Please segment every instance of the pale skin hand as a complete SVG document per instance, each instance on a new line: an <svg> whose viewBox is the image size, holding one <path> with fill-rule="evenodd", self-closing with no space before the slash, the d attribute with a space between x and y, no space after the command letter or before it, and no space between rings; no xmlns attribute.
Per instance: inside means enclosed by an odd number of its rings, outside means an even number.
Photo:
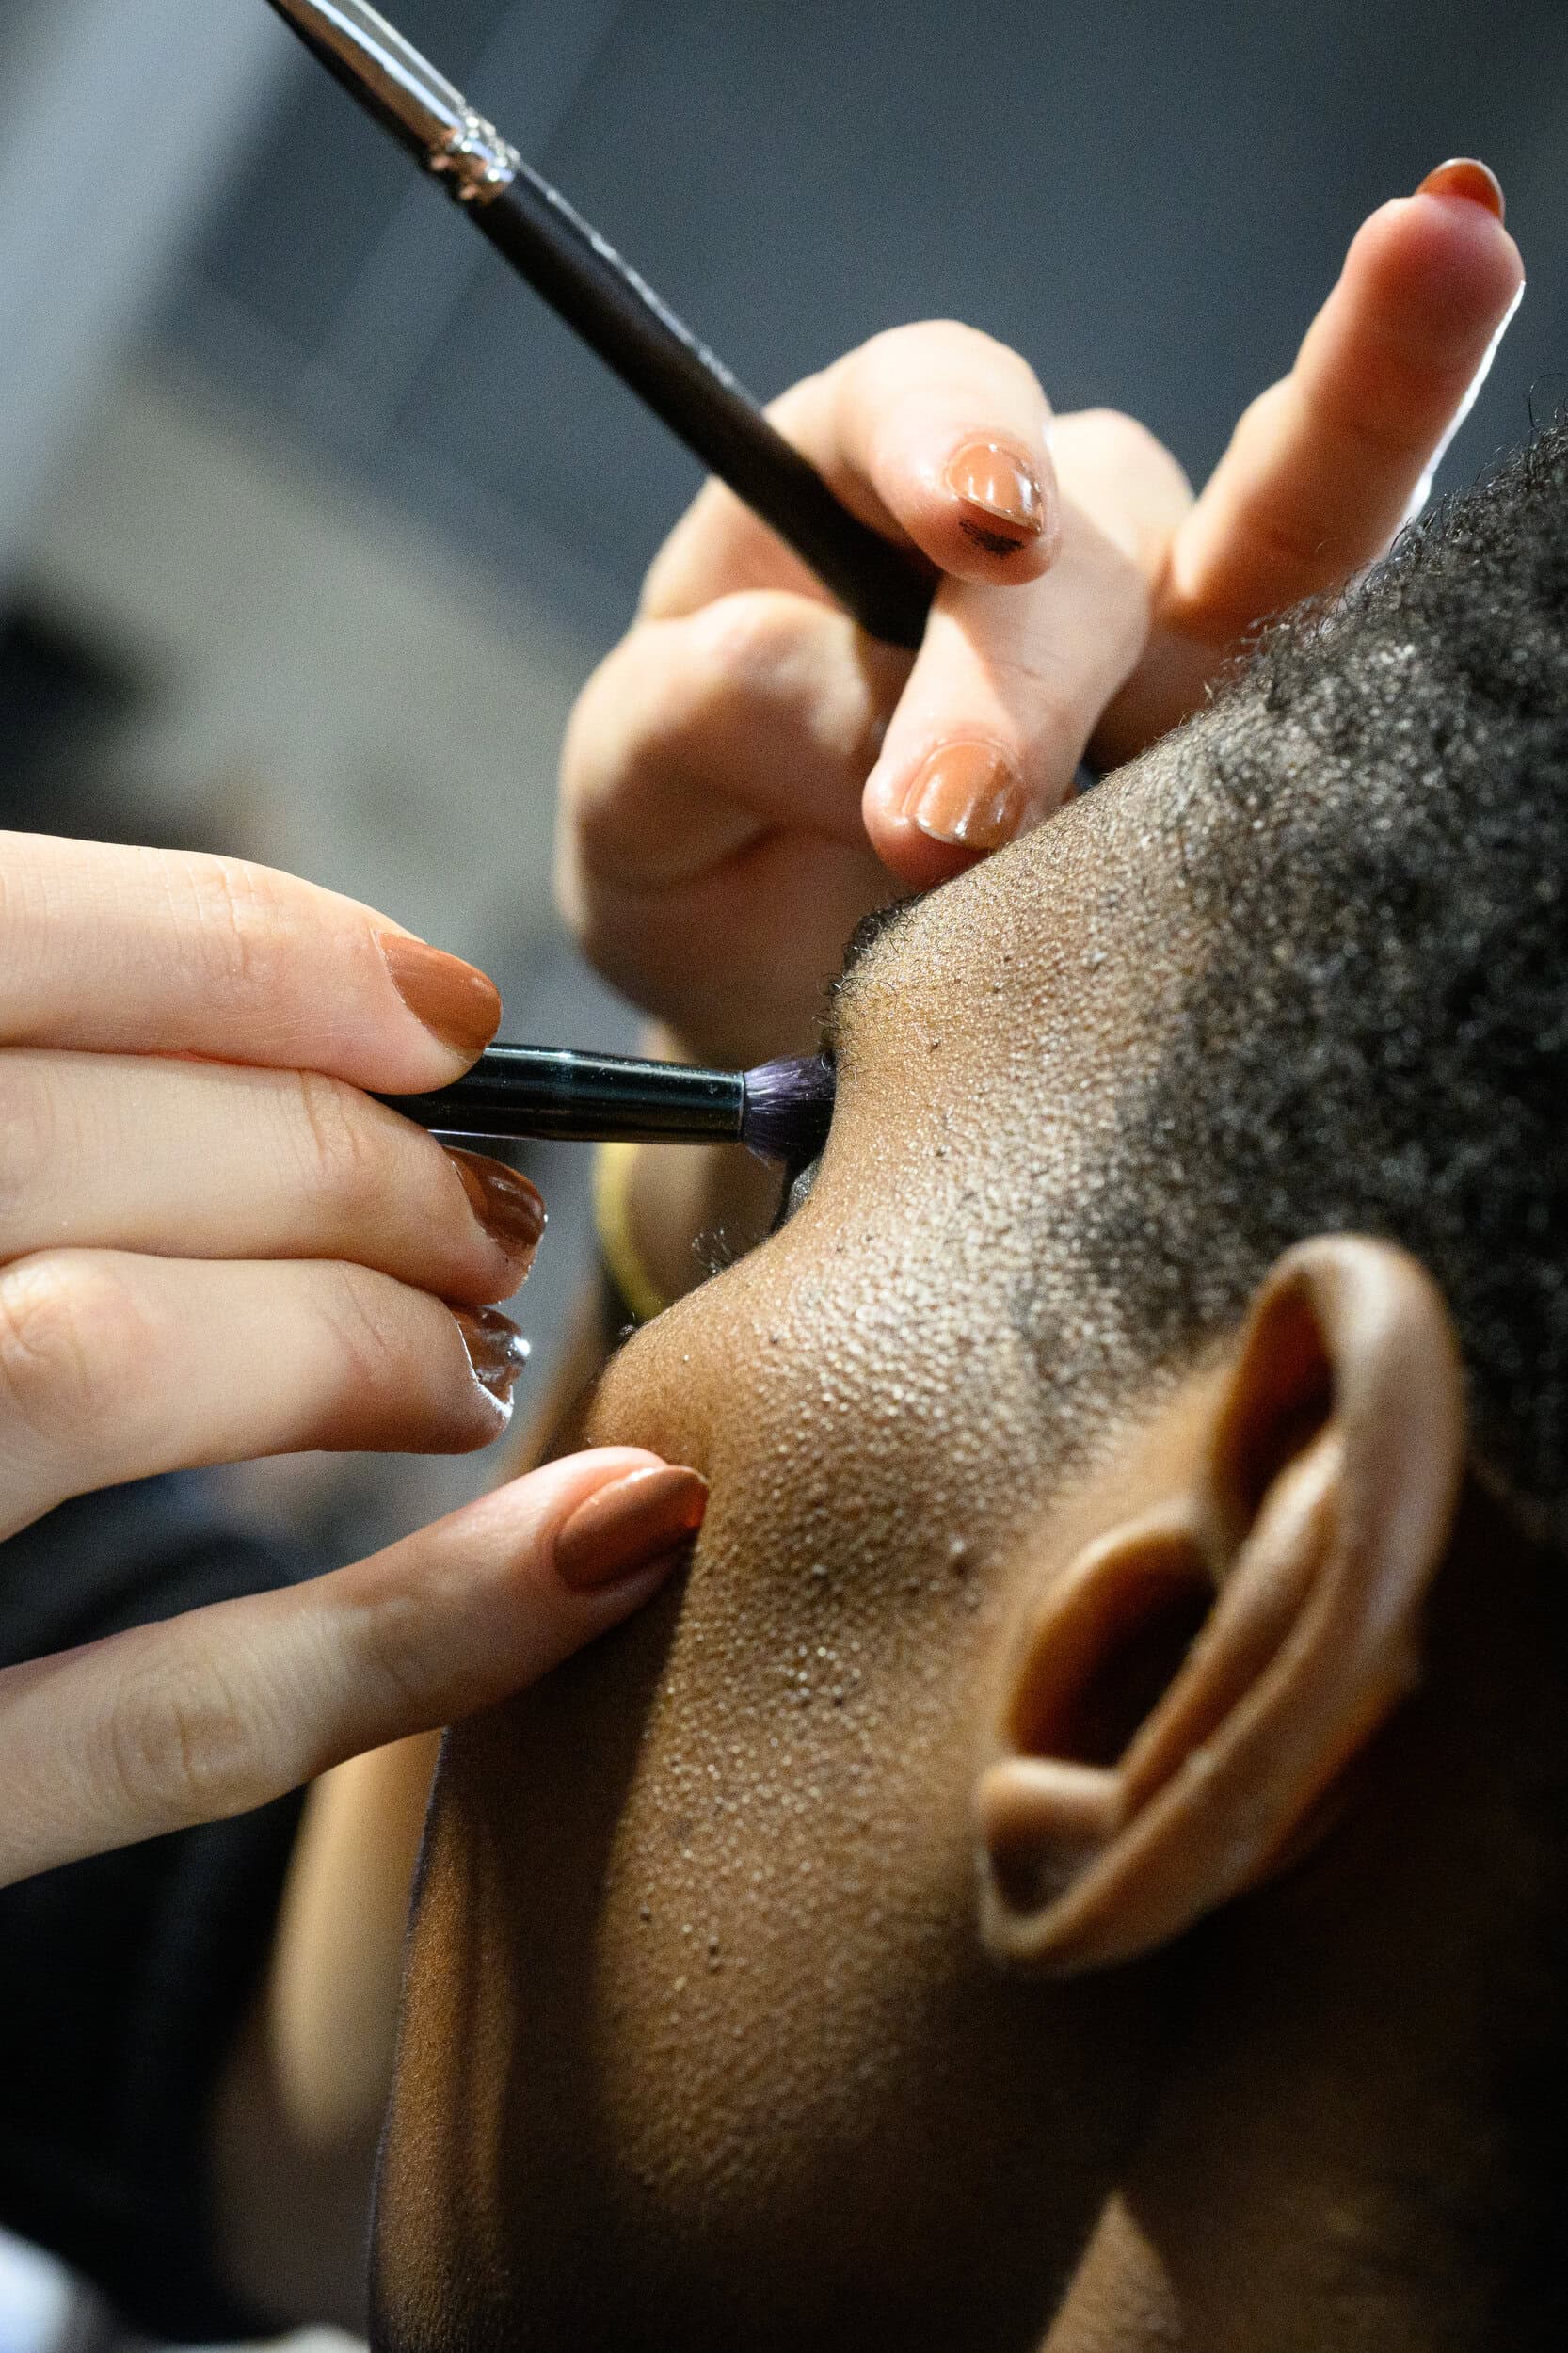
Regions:
<svg viewBox="0 0 1568 2353"><path fill-rule="evenodd" d="M1102 767L1126 761L1192 711L1252 625L1308 595L1332 593L1384 551L1412 505L1522 289L1523 268L1485 168L1460 163L1370 216L1288 375L1248 408L1216 472L1196 500L1171 456L1132 419L1105 409L1055 418L1027 364L983 335L945 323L892 330L782 396L773 413L856 513L929 562L938 585L924 645L913 660L859 633L793 556L720 484L706 487L651 567L637 624L597 672L576 709L563 759L559 898L588 955L657 1021L653 1051L743 1065L810 1047L824 990L856 920L895 894L937 884L1063 805L1085 751ZM754 1234L775 1190L758 1164L731 1149L640 1154L629 1206L645 1267L671 1297L701 1277L693 1236ZM978 545L947 477L954 453L979 440L1013 456L1038 483L1045 527L1000 554ZM993 766L1000 784L964 843L936 838L908 809L952 746Z"/></svg>
<svg viewBox="0 0 1568 2353"><path fill-rule="evenodd" d="M483 977L410 941L366 909L263 868L12 835L0 842L0 1535L10 1534L69 1497L173 1468L293 1449L387 1447L455 1451L485 1443L506 1426L517 1336L486 1304L517 1289L538 1237L529 1188L449 1153L360 1090L416 1091L453 1079L477 1050L500 1006ZM660 1578L570 1592L552 1569L556 1530L576 1503L651 1459L614 1456L555 1465L382 1554L310 1586L228 1603L0 1673L0 1884L91 1852L254 1806L348 1756L498 1699L623 1616Z"/></svg>
<svg viewBox="0 0 1568 2353"><path fill-rule="evenodd" d="M1249 625L1305 595L1333 590L1386 548L1521 287L1521 262L1472 167L1382 208L1363 226L1288 376L1253 404L1208 486L1196 502L1171 456L1132 420L1103 410L1055 419L1026 363L980 334L947 324L894 329L784 395L773 413L856 512L928 560L939 583L926 640L915 661L857 632L798 563L721 485L706 488L654 563L637 624L592 680L575 712L564 759L560 896L591 958L667 1029L672 1049L743 1065L809 1046L823 985L858 916L900 890L928 887L1062 805L1086 747L1105 766L1128 758L1193 708ZM978 440L1011 455L1039 484L1047 526L1004 555L986 552L964 527L976 520L945 479L954 453ZM994 755L1005 790L967 845L933 838L904 808L931 755L953 744Z"/></svg>
<svg viewBox="0 0 1568 2353"><path fill-rule="evenodd" d="M518 1288L538 1238L537 1196L501 1168L447 1151L361 1091L413 1092L450 1081L478 1052L501 1010L490 984L355 904L275 872L229 861L4 835L0 853L0 1537L73 1495L161 1470L296 1448L388 1447L455 1450L486 1443L507 1423L516 1335L487 1305ZM262 2307L362 2323L364 2213L386 2082L407 1889L432 1759L428 1732L519 1689L641 1606L674 1565L667 1524L650 1533L646 1509L653 1455L614 1448L552 1462L371 1559L296 1588L229 1601L0 1673L0 1885L101 1850L253 1808L316 1775L267 1980L214 2101L215 2220L230 2279ZM590 1500L600 1516L590 1561L567 1555L562 1530Z"/></svg>

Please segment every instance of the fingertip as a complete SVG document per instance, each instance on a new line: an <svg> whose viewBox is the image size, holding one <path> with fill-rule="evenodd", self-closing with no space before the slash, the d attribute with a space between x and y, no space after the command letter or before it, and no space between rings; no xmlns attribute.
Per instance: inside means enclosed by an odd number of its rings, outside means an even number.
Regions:
<svg viewBox="0 0 1568 2353"><path fill-rule="evenodd" d="M1506 200L1500 181L1488 165L1475 157L1453 157L1437 166L1423 178L1415 192L1417 196L1435 195L1458 197L1483 206L1500 224L1506 219Z"/></svg>
<svg viewBox="0 0 1568 2353"><path fill-rule="evenodd" d="M1461 339L1477 320L1499 316L1515 296L1525 275L1522 256L1498 210L1467 193L1444 185L1442 166L1411 196L1393 199L1374 212L1357 232L1347 257L1345 277L1371 301L1397 312L1412 305L1437 312L1433 326L1446 322Z"/></svg>
<svg viewBox="0 0 1568 2353"><path fill-rule="evenodd" d="M500 993L487 975L469 963L411 936L388 930L378 933L376 941L398 998L431 1037L467 1069L490 1043L500 1025L503 1008Z"/></svg>
<svg viewBox="0 0 1568 2353"><path fill-rule="evenodd" d="M482 1446L500 1434L511 1422L514 1388L530 1360L530 1344L511 1320L492 1306L455 1307L449 1309L468 1359L473 1387L465 1402L481 1410L474 1444Z"/></svg>
<svg viewBox="0 0 1568 2353"><path fill-rule="evenodd" d="M462 1188L476 1224L504 1257L510 1289L516 1290L530 1272L549 1219L540 1192L525 1176L494 1158L453 1145L444 1149Z"/></svg>
<svg viewBox="0 0 1568 2353"><path fill-rule="evenodd" d="M952 451L941 471L941 484L953 504L953 522L968 545L1024 577L1018 559L1032 554L1036 560L1032 578L1051 559L1060 535L1059 502L1053 469L1046 453L1032 454L1014 440L970 434Z"/></svg>
<svg viewBox="0 0 1568 2353"><path fill-rule="evenodd" d="M888 872L906 891L922 892L959 876L988 854L984 849L939 840L917 822L904 806L910 795L907 780L873 776L867 786L862 804L863 822L871 847Z"/></svg>
<svg viewBox="0 0 1568 2353"><path fill-rule="evenodd" d="M929 416L898 419L892 441L876 469L877 485L890 514L925 557L950 577L986 586L1021 584L1040 578L1056 557L1061 536L1061 503L1055 470L1042 436L941 422Z"/></svg>
<svg viewBox="0 0 1568 2353"><path fill-rule="evenodd" d="M659 1464L635 1468L609 1480L576 1503L553 1530L552 1561L556 1579L573 1593L604 1593L630 1581L640 1583L669 1569L695 1539L706 1513L709 1490L705 1478L688 1466Z"/></svg>

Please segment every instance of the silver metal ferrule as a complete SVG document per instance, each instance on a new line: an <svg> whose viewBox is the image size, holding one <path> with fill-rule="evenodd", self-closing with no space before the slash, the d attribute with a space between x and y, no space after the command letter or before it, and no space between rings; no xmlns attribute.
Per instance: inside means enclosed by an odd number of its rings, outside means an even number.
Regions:
<svg viewBox="0 0 1568 2353"><path fill-rule="evenodd" d="M316 49L327 54L379 111L390 118L424 154L428 169L447 181L455 197L465 204L486 203L512 183L521 167L521 156L395 28L364 0L271 0L271 5Z"/></svg>
<svg viewBox="0 0 1568 2353"><path fill-rule="evenodd" d="M465 108L461 127L450 133L439 150L431 152L429 167L433 173L447 180L456 200L465 204L485 204L514 182L523 163L520 154L487 120L472 110Z"/></svg>

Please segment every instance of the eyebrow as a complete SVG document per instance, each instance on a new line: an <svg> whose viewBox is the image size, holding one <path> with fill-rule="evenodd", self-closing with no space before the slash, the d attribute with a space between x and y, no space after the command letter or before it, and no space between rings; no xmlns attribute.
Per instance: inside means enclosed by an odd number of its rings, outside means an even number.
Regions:
<svg viewBox="0 0 1568 2353"><path fill-rule="evenodd" d="M897 899L859 919L847 943L840 970L828 985L825 1008L819 1026L821 1049L830 1060L836 1055L846 998L856 973L872 949L886 936L899 928L930 893L920 892L906 898Z"/></svg>

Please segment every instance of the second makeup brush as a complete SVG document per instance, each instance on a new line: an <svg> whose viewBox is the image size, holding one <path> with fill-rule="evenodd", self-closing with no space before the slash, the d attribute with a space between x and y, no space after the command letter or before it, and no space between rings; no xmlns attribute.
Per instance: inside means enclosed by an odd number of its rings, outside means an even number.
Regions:
<svg viewBox="0 0 1568 2353"><path fill-rule="evenodd" d="M365 0L268 0L339 82L448 190L508 263L689 447L797 552L851 615L872 634L897 646L919 647L929 609L932 583L911 559L848 511L808 460L780 435L728 369L590 224Z"/></svg>

